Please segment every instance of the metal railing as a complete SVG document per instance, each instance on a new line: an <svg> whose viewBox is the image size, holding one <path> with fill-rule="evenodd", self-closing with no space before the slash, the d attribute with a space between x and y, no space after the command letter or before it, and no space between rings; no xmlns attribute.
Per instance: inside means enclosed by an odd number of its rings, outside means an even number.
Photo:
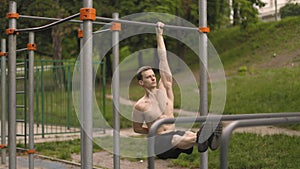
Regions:
<svg viewBox="0 0 300 169"><path fill-rule="evenodd" d="M267 118L259 119L255 119L241 120L235 121L229 124L224 130L222 136L221 144L222 146L220 147L221 151L220 156L220 168L223 169L227 169L228 167L228 152L229 140L232 133L235 129L242 127L260 126L269 125L289 124L296 123L300 123L300 116L296 116L298 117L281 117L271 118L265 119Z"/></svg>
<svg viewBox="0 0 300 169"><path fill-rule="evenodd" d="M296 112L294 113L268 113L252 114L230 115L222 115L206 116L202 116L195 118L191 117L169 118L157 120L151 127L148 134L148 169L154 169L155 167L155 161L154 142L155 142L154 138L159 127L164 124L185 123L192 123L196 122L198 123L205 122L208 117L211 121L218 121L216 120L227 121L233 121L238 120L238 122L233 122L234 127L237 127L253 123L253 125L251 126L258 125L265 125L276 124L275 122L283 121L282 122L282 123L286 123L288 122L293 123L297 122L300 123L300 112ZM226 127L222 136L223 140L225 133L231 133L229 132L233 130L231 130L228 132L226 131ZM223 141L221 147L221 152L224 145L224 141ZM222 161L224 159L223 164L226 159L221 157ZM222 151L224 155L224 152L228 150L226 149ZM248 120L244 122L240 120ZM228 136L225 138L228 139Z"/></svg>
<svg viewBox="0 0 300 169"><path fill-rule="evenodd" d="M76 113L74 107L72 99L72 89L71 91L73 72L75 64L76 63L68 61L40 60L35 62L35 79L35 122L36 126L35 135L42 135L42 137L48 134L60 134L69 133L80 132L80 126L78 118ZM98 80L95 81L95 88L98 88L102 93L102 98L105 94L105 65L102 61L101 66L102 70L97 72L100 72L94 75ZM99 98L102 102L103 112L105 115L105 99ZM103 121L103 131L105 128L105 124Z"/></svg>

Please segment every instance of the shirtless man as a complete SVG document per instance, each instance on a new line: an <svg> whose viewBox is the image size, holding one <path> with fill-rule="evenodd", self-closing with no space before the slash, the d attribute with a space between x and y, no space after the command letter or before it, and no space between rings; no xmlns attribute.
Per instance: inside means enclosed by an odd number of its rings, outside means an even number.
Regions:
<svg viewBox="0 0 300 169"><path fill-rule="evenodd" d="M157 120L163 118L174 118L174 110L173 106L174 102L174 97L172 87L172 76L167 59L167 54L163 36L163 28L164 24L158 21L156 30L157 46L159 61L160 80L157 85L156 77L153 70L150 66L142 66L137 72L137 77L139 85L145 89L145 95L137 101L137 102L134 106L132 114L133 128L134 132L144 134L148 134L148 131L153 123ZM209 146L213 149L217 149L216 145L210 146L211 145L207 140L203 143L197 143L200 131L196 133L191 131L177 131L174 124L165 124L160 127L157 132L157 136L155 136L155 152L158 157L162 159L173 158L177 158L181 152L182 153L191 154L193 150L193 145L198 145L198 152L205 152ZM213 133L211 137L213 137Z"/></svg>

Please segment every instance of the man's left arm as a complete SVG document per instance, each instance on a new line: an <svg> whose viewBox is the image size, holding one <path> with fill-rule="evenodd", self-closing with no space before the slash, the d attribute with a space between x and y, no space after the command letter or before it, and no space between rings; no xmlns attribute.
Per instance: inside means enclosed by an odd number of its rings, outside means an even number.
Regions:
<svg viewBox="0 0 300 169"><path fill-rule="evenodd" d="M148 128L143 127L144 123L143 115L142 115L138 105L135 105L133 110L132 113L132 125L134 132L142 134L148 134Z"/></svg>
<svg viewBox="0 0 300 169"><path fill-rule="evenodd" d="M170 70L167 58L167 53L163 37L163 28L164 24L158 21L156 31L157 45L157 49L159 60L159 66L160 74L161 78L159 82L159 87L162 85L165 89L168 97L170 100L174 100L174 97L172 87L172 74Z"/></svg>

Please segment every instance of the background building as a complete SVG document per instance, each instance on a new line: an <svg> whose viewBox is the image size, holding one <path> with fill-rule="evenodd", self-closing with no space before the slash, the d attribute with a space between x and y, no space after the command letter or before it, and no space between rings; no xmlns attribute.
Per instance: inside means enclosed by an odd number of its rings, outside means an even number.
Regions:
<svg viewBox="0 0 300 169"><path fill-rule="evenodd" d="M284 6L288 3L290 2L295 3L300 3L300 0L263 0L261 1L267 4L262 8L259 9L259 18L260 18L264 21L273 21L277 19L278 20L280 19L280 15L279 12L280 8Z"/></svg>

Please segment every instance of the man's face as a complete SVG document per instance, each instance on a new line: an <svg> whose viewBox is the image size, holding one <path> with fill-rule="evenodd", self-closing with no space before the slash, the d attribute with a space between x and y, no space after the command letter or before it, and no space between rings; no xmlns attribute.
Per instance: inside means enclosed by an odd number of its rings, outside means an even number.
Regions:
<svg viewBox="0 0 300 169"><path fill-rule="evenodd" d="M154 73L152 69L148 69L150 70L143 71L142 74L142 80L139 80L139 84L144 87L148 89L151 89L156 87L157 86L156 82L156 78Z"/></svg>

